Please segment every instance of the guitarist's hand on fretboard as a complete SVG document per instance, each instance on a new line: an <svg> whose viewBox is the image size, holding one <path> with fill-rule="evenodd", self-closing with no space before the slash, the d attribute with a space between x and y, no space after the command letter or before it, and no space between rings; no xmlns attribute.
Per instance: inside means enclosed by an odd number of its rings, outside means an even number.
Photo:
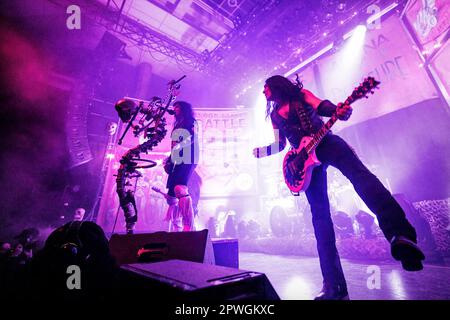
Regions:
<svg viewBox="0 0 450 320"><path fill-rule="evenodd" d="M336 113L339 120L341 120L345 121L349 119L351 115L353 110L351 106L347 104L339 103L337 106Z"/></svg>

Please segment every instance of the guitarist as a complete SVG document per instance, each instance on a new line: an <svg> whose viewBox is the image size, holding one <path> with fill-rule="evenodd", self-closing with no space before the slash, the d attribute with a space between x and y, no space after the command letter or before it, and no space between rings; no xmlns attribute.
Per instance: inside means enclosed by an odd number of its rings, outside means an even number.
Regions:
<svg viewBox="0 0 450 320"><path fill-rule="evenodd" d="M173 231L177 232L184 231L194 231L194 210L191 196L189 192L188 183L197 165L199 156L197 130L197 122L194 117L191 104L183 101L178 101L174 103L174 111L175 121L171 136L172 140L171 149L171 155L165 161L164 168L168 176L167 183L168 193L166 198L169 206L166 216L166 220L170 221L169 231Z"/></svg>
<svg viewBox="0 0 450 320"><path fill-rule="evenodd" d="M335 236L327 191L327 179L326 170L329 165L336 167L349 179L358 194L372 212L376 214L380 227L391 246L391 252L395 259L401 261L403 268L409 271L417 271L422 269L423 252L417 247L416 231L406 218L403 210L375 175L368 170L357 156L353 150L342 138L329 132L316 148L316 154L321 164L313 170L310 184L305 193L311 208L314 229L323 279L323 288L315 300L341 300L348 299L348 295L346 283L335 242ZM267 101L266 116L270 116L275 134L275 142L268 146L255 148L252 153L259 158L277 153L285 149L287 139L293 148L297 148L301 140L304 136L315 134L322 127L323 123L320 116L331 117L335 111L339 120L348 120L352 112L352 108L348 105L339 104L335 105L328 100L321 100L309 91L304 89L298 79L296 85L284 77L277 75L266 79L263 92Z"/></svg>

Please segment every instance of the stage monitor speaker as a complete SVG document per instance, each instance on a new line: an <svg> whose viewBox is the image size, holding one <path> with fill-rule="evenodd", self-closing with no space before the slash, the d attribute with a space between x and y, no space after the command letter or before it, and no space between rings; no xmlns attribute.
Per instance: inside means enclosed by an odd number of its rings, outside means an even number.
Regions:
<svg viewBox="0 0 450 320"><path fill-rule="evenodd" d="M212 244L214 252L215 262L216 265L228 267L233 268L239 268L239 254L238 239L234 238L212 238Z"/></svg>
<svg viewBox="0 0 450 320"><path fill-rule="evenodd" d="M126 234L122 235L117 234L113 234L109 242L109 245L111 253L119 265L135 263L156 262L177 259L210 264L214 264L214 255L211 242L208 236L208 230L201 231L181 232L162 232L135 234L131 235Z"/></svg>
<svg viewBox="0 0 450 320"><path fill-rule="evenodd" d="M122 265L120 269L120 292L128 298L142 299L148 301L152 298L165 301L186 300L221 300L280 300L278 295L265 275L261 273L219 266L180 260L170 260L161 262Z"/></svg>

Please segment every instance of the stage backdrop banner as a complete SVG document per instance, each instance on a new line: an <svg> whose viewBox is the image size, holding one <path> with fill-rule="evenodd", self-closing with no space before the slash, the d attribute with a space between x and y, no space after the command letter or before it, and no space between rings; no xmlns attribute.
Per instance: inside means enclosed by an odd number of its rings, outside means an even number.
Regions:
<svg viewBox="0 0 450 320"><path fill-rule="evenodd" d="M338 131L343 128L369 119L376 118L394 111L437 96L436 90L425 71L417 54L414 50L411 41L397 16L392 16L381 22L381 29L367 29L363 42L358 45L355 41L351 43L352 37L346 40L334 54L326 56L318 62L324 93L324 97L336 103L343 101L365 77L372 76L381 82L380 88L367 100L355 101L353 114L349 121L337 123L333 130Z"/></svg>
<svg viewBox="0 0 450 320"><path fill-rule="evenodd" d="M446 0L410 0L404 10L405 16L417 40L421 46L428 54L431 54L440 47L435 45L441 42L445 37L450 26L450 1Z"/></svg>
<svg viewBox="0 0 450 320"><path fill-rule="evenodd" d="M195 113L199 126L200 156L198 168L197 170L203 181L202 189L201 193L203 197L223 197L250 194L255 193L256 183L255 179L256 171L256 166L255 159L252 155L252 143L254 136L252 133L252 111L244 109L197 109Z"/></svg>
<svg viewBox="0 0 450 320"><path fill-rule="evenodd" d="M447 41L440 50L441 51L437 52L430 63L435 72L443 86L442 90L445 90L445 94L447 98L450 96L450 41Z"/></svg>

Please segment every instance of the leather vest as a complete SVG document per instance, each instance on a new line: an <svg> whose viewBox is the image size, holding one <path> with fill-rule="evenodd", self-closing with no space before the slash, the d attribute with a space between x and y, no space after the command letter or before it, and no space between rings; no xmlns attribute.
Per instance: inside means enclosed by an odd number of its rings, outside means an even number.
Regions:
<svg viewBox="0 0 450 320"><path fill-rule="evenodd" d="M279 115L277 109L274 109L271 113L271 119L277 126L281 132L293 147L297 148L301 140L304 136L309 136L317 132L322 127L324 123L313 107L308 104L297 101L298 102L291 102L289 106L288 120Z"/></svg>

